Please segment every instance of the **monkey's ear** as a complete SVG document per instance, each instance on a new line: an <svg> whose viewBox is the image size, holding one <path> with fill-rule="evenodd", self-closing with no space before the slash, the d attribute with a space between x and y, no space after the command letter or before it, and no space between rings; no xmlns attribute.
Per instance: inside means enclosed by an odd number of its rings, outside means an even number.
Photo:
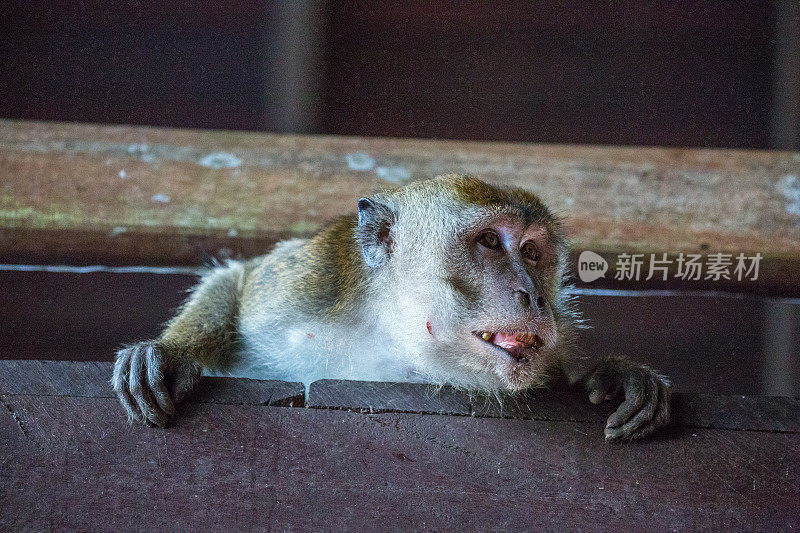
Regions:
<svg viewBox="0 0 800 533"><path fill-rule="evenodd" d="M393 240L391 234L391 230L395 220L395 216L393 212L387 205L366 197L361 197L358 202L358 225L356 229L356 238L361 246L362 254L367 265L373 268L379 267L387 262L393 250Z"/></svg>

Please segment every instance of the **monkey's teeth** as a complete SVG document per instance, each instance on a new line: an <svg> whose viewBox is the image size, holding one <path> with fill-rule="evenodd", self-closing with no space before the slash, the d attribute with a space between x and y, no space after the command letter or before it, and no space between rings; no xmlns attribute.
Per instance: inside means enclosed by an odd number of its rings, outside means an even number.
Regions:
<svg viewBox="0 0 800 533"><path fill-rule="evenodd" d="M482 340L506 351L517 361L528 361L527 356L523 354L523 350L532 350L538 353L545 343L539 335L534 333L515 333L480 331L476 331L472 333Z"/></svg>

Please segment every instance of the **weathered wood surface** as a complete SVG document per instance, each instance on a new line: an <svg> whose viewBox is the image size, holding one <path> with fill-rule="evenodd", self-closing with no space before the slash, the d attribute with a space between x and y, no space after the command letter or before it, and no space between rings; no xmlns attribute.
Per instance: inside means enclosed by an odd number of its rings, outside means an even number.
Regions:
<svg viewBox="0 0 800 533"><path fill-rule="evenodd" d="M13 360L0 360L0 394L11 395L54 396L70 396L96 398L116 398L109 382L114 365L110 362ZM217 377L205 377L193 397L192 402L199 403L293 406L301 406L305 404L305 389L302 383L287 382L275 380L271 381Z"/></svg>
<svg viewBox="0 0 800 533"><path fill-rule="evenodd" d="M472 415L471 399L468 395L449 387L436 387L421 383L402 383L336 380L323 379L309 385L308 406L314 408L344 409L367 412L411 412L437 414L462 415Z"/></svg>
<svg viewBox="0 0 800 533"><path fill-rule="evenodd" d="M343 409L366 413L405 412L460 415L478 417L580 422L603 424L616 407L611 402L589 407L587 398L574 392L537 389L499 398L476 395L448 387L439 387L418 383L394 383L336 380L320 380L310 384L307 406L312 408ZM759 431L800 432L800 398L673 393L672 402L676 424L683 427Z"/></svg>
<svg viewBox="0 0 800 533"><path fill-rule="evenodd" d="M791 531L800 527L800 437L797 430L765 431L696 428L680 424L650 440L627 445L608 445L602 439L602 423L435 415L401 412L367 414L345 411L348 405L309 409L254 405L245 386L240 404L188 402L172 428L161 430L129 425L115 399L92 392L75 377L47 389L41 378L56 370L56 366L34 365L30 387L19 382L25 362L15 365L0 364L0 510L0 530L74 529L79 530L181 529L224 530L530 530L658 530L715 529ZM359 385L328 382L327 403L332 404L333 384L352 405ZM402 387L382 388L366 385L361 396L369 403L376 392L388 403L391 390L402 393ZM95 365L81 367L90 375L103 376L109 368ZM230 380L229 397L235 399L238 380ZM394 400L393 408L406 408L401 400ZM756 399L748 409L760 411ZM701 399L714 404L719 397Z"/></svg>
<svg viewBox="0 0 800 533"><path fill-rule="evenodd" d="M284 135L7 121L0 121L0 262L144 264L194 264L217 255L257 256L281 238L310 235L334 216L353 211L359 195L448 172L475 173L494 183L518 185L537 193L567 220L577 250L590 249L612 260L621 252L662 253L762 253L763 258L758 282L669 282L673 285L780 294L800 295L800 153L686 149L547 145ZM595 284L618 286L623 283L606 280Z"/></svg>

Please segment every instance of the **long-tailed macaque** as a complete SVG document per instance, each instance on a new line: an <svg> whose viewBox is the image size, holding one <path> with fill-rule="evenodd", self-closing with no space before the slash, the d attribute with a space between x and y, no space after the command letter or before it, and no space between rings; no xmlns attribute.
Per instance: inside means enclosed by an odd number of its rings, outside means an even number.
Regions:
<svg viewBox="0 0 800 533"><path fill-rule="evenodd" d="M668 381L648 368L621 358L603 358L581 376L570 376L566 369L575 333L576 311L565 287L568 247L560 220L533 194L517 188L493 187L473 177L450 175L408 185L395 191L358 200L357 214L339 218L312 238L281 242L268 254L245 262L231 261L206 273L178 314L157 339L128 346L118 352L112 383L130 419L163 427L203 373L309 382L322 378L426 382L497 394L562 382L585 389L594 403L624 395L620 408L609 417L605 430L607 440L626 440L641 437L668 423L670 412Z"/></svg>

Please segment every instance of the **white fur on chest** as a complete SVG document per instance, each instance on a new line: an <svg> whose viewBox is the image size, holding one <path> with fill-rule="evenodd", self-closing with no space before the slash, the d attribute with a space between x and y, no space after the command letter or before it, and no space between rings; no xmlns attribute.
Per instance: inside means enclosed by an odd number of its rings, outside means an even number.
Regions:
<svg viewBox="0 0 800 533"><path fill-rule="evenodd" d="M348 327L315 321L294 320L289 323L283 318L257 315L242 319L239 329L239 362L225 374L258 379L276 379L302 382L307 384L320 379L342 379L384 381L405 381L414 380L414 366L380 334L380 329L371 321L366 320Z"/></svg>

